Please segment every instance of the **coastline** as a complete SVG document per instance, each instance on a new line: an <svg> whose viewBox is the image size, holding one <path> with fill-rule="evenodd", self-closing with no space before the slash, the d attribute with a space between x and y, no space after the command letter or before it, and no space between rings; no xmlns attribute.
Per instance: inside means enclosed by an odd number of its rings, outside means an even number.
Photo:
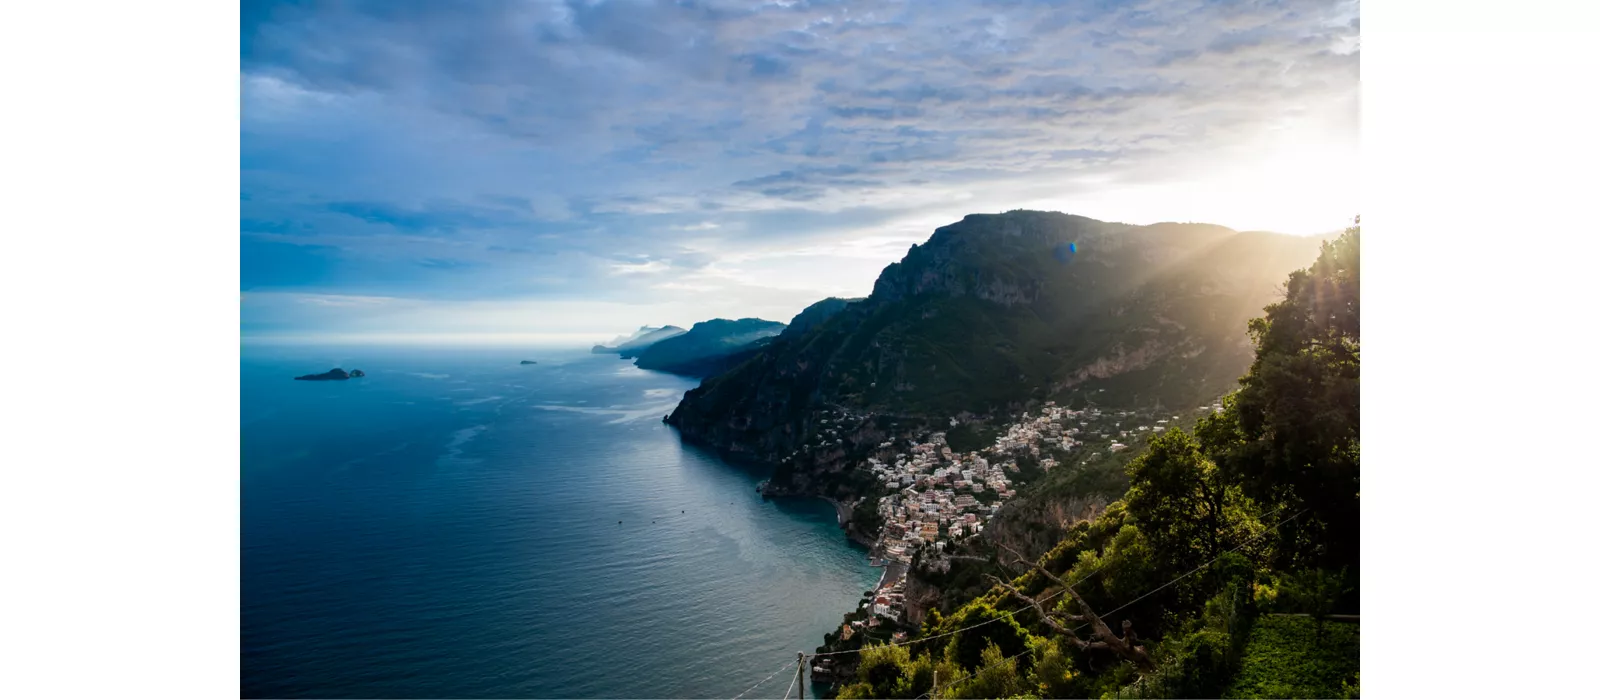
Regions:
<svg viewBox="0 0 1600 700"><path fill-rule="evenodd" d="M877 532L870 536L857 530L852 523L852 509L834 498L825 496L818 496L833 505L836 511L839 526L843 529L850 540L868 549L868 555L869 561L874 561L878 542L876 540Z"/></svg>
<svg viewBox="0 0 1600 700"><path fill-rule="evenodd" d="M848 525L851 517L851 510L835 498L823 496L821 498L833 505L836 511L837 520L839 527L844 527Z"/></svg>

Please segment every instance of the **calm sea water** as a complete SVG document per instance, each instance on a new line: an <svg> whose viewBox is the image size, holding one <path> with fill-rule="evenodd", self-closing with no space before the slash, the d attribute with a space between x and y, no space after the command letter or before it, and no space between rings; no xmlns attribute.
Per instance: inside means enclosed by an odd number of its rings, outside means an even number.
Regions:
<svg viewBox="0 0 1600 700"><path fill-rule="evenodd" d="M552 697L732 697L816 645L878 577L837 528L832 506L816 500L763 501L753 489L762 476L686 446L659 420L695 382L636 369L613 356L497 350L318 350L245 347L241 359L241 691L247 697L403 698ZM336 367L363 369L368 377L342 382L296 382L291 377ZM793 672L785 672L751 694L755 697L782 697Z"/></svg>

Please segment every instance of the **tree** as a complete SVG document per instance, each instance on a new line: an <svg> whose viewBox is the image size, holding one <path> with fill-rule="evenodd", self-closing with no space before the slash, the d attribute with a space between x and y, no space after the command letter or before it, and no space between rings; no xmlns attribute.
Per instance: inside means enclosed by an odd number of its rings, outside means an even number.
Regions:
<svg viewBox="0 0 1600 700"><path fill-rule="evenodd" d="M1029 636L1028 632L1019 625L1012 616L1005 615L987 602L976 602L966 606L957 614L952 614L946 621L951 630L983 625L952 636L946 646L946 658L966 668L978 667L983 649L992 644L998 645L1007 656L1018 653L1025 649Z"/></svg>
<svg viewBox="0 0 1600 700"><path fill-rule="evenodd" d="M1085 697L1088 691L1081 673L1076 667L1071 657L1058 639L1047 640L1040 638L1035 645L1035 656L1040 660L1035 664L1032 676L1033 685L1042 698L1062 698Z"/></svg>
<svg viewBox="0 0 1600 700"><path fill-rule="evenodd" d="M1256 358L1223 412L1202 422L1199 434L1207 452L1247 494L1264 503L1280 503L1308 511L1310 516L1288 526L1280 535L1286 560L1280 565L1311 565L1334 568L1359 566L1359 502L1360 221L1335 240L1324 244L1315 264L1290 275L1284 300L1266 307L1264 316L1250 321L1249 330L1256 346Z"/></svg>
<svg viewBox="0 0 1600 700"><path fill-rule="evenodd" d="M1173 428L1154 438L1146 451L1126 466L1131 485L1125 498L1128 510L1162 559L1167 573L1177 573L1216 557L1248 536L1247 502L1238 486L1229 484L1215 464L1202 453L1200 443L1181 429Z"/></svg>
<svg viewBox="0 0 1600 700"><path fill-rule="evenodd" d="M1107 650L1145 670L1153 670L1154 663L1134 633L1132 622L1126 619L1121 620L1121 635L1117 634L1093 609L1072 584L1050 572L1039 563L1029 561L1014 550L1007 549L1017 560L1056 584L1055 592L1064 591L1075 605L1077 612L1073 614L1061 609L1049 610L1042 605L1043 596L1030 596L1025 594L1012 583L993 576L988 577L994 584L1013 596L1027 603L1039 617L1041 622L1059 635L1058 639L1080 651ZM1076 624L1091 631L1088 638L1080 637Z"/></svg>
<svg viewBox="0 0 1600 700"><path fill-rule="evenodd" d="M1158 561L1158 554L1137 525L1127 522L1112 533L1102 551L1088 550L1080 553L1075 564L1064 578L1075 582L1074 587L1088 601L1095 604L1114 605L1147 593L1169 578Z"/></svg>
<svg viewBox="0 0 1600 700"><path fill-rule="evenodd" d="M911 664L910 653L906 647L889 645L869 645L862 648L857 673L858 683L848 687L854 697L887 698L912 696L905 693L909 688L910 674L908 668ZM862 684L865 688L855 688Z"/></svg>
<svg viewBox="0 0 1600 700"><path fill-rule="evenodd" d="M998 646L990 643L981 653L978 669L969 678L950 686L948 692L941 689L940 697L957 698L1011 698L1026 693L1028 688L1017 666L1017 659L1008 658Z"/></svg>
<svg viewBox="0 0 1600 700"><path fill-rule="evenodd" d="M837 696L838 700L867 700L875 697L871 685L864 682L858 682L846 685L839 690Z"/></svg>
<svg viewBox="0 0 1600 700"><path fill-rule="evenodd" d="M1277 600L1283 608L1289 611L1308 615L1314 620L1317 639L1321 639L1324 633L1327 616L1332 613L1340 597L1348 591L1344 574L1320 569L1309 569L1282 576Z"/></svg>

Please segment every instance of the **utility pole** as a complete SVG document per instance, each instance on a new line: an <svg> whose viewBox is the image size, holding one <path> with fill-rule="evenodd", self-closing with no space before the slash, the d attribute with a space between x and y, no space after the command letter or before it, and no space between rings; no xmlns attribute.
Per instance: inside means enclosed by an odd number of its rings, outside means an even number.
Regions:
<svg viewBox="0 0 1600 700"><path fill-rule="evenodd" d="M804 700L805 694L805 656L803 652L797 652L798 666L797 671L797 675L798 696L799 700Z"/></svg>
<svg viewBox="0 0 1600 700"><path fill-rule="evenodd" d="M933 672L933 680L932 687L928 694L929 699L937 698L937 669L935 668Z"/></svg>

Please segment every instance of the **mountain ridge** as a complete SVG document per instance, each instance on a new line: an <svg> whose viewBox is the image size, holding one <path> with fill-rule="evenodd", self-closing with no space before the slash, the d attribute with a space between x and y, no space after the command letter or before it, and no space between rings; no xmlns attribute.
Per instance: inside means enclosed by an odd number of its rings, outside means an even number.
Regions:
<svg viewBox="0 0 1600 700"><path fill-rule="evenodd" d="M686 333L685 329L671 325L659 327L642 326L634 333L614 339L610 345L597 344L590 350L594 354L618 354L625 358L629 357L656 343Z"/></svg>
<svg viewBox="0 0 1600 700"><path fill-rule="evenodd" d="M1238 231L1214 224L1121 225L1063 213L1019 210L998 214L973 214L941 228L882 271L867 299L845 305L804 332L777 338L745 361L690 390L666 420L689 442L711 447L730 457L778 465L777 485L793 478L798 492L826 491L837 478L806 479L839 466L846 455L913 424L948 420L969 412L1010 411L1034 401L1091 395L1101 403L1194 405L1227 391L1251 360L1245 323L1267 303L1286 273L1312 262L1322 239ZM817 443L820 411L836 406L884 417L803 456L799 448Z"/></svg>
<svg viewBox="0 0 1600 700"><path fill-rule="evenodd" d="M785 330L788 324L756 318L746 318L731 320L718 318L696 323L686 332L657 342L639 350L634 364L642 369L657 370L692 376L710 376L726 370L756 347Z"/></svg>

